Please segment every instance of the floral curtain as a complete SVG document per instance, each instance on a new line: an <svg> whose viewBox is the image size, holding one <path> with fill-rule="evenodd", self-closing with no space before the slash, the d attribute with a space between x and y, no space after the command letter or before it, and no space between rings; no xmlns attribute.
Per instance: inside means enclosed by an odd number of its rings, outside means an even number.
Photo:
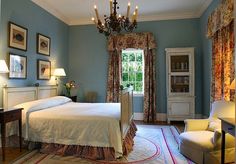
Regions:
<svg viewBox="0 0 236 164"><path fill-rule="evenodd" d="M219 100L223 99L228 101L233 99L233 94L229 87L234 78L235 67L234 66L234 33L233 10L233 0L224 0L216 9L210 16L208 20L208 27L207 36L212 39L212 68L211 91L211 101Z"/></svg>
<svg viewBox="0 0 236 164"><path fill-rule="evenodd" d="M107 95L107 102L119 102L119 96L120 86L121 68L121 52L116 50L114 51L109 51L109 61L108 72Z"/></svg>
<svg viewBox="0 0 236 164"><path fill-rule="evenodd" d="M233 94L230 90L230 85L234 78L234 71L235 73L234 64L234 22L232 21L229 25L220 30L217 31L214 35L212 39L212 70L212 84L211 82L212 88L211 94L212 98L212 101L219 100L223 99L228 101L233 99Z"/></svg>
<svg viewBox="0 0 236 164"><path fill-rule="evenodd" d="M234 1L232 0L223 0L219 6L212 12L208 19L207 32L207 37L212 38L216 32L224 27L228 26L232 21L234 18L233 19L234 5Z"/></svg>
<svg viewBox="0 0 236 164"><path fill-rule="evenodd" d="M139 49L143 49L144 51L145 68L144 72L145 76L144 83L144 121L149 122L154 122L156 118L156 82L155 59L155 53L156 45L154 37L152 33L131 33L129 34L125 34L113 35L109 37L108 42L108 49L110 57L109 57L108 80L107 98L107 102L118 102L113 100L118 100L119 94L119 87L121 76L121 54L123 49L132 48Z"/></svg>

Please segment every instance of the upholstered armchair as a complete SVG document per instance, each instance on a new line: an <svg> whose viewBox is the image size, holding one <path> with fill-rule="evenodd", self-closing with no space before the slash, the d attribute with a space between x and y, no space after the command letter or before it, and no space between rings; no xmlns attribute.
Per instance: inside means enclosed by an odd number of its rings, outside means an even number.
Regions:
<svg viewBox="0 0 236 164"><path fill-rule="evenodd" d="M235 105L233 102L221 101L217 101L212 104L211 112L208 119L189 119L185 120L185 128L184 132L180 134L179 150L182 154L198 164L206 164L210 163L211 164L220 163L221 151L221 122L217 117L235 118ZM229 134L226 134L225 139L226 137L225 154L225 162L234 162L235 144L235 138Z"/></svg>

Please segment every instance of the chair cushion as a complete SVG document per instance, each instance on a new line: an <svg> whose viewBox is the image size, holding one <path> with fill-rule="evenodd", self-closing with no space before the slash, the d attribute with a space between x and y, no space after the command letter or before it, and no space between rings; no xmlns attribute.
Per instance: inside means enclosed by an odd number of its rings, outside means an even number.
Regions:
<svg viewBox="0 0 236 164"><path fill-rule="evenodd" d="M213 150L214 146L214 143L213 145L212 141L214 134L214 132L210 131L188 131L190 132L185 132L180 134L180 144L184 144L193 148L196 149L206 152Z"/></svg>

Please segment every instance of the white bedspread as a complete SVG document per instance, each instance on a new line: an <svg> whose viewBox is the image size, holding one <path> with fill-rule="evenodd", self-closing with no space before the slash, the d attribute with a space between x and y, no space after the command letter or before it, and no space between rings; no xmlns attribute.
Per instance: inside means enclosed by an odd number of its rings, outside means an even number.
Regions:
<svg viewBox="0 0 236 164"><path fill-rule="evenodd" d="M122 154L122 145L120 127L119 123L120 115L120 103L78 103L68 102L68 103L61 105L48 108L40 110L29 110L24 114L23 123L23 128L25 124L25 128L23 132L24 137L31 141L37 142L54 143L70 145L86 145L98 147L114 147L116 154Z"/></svg>

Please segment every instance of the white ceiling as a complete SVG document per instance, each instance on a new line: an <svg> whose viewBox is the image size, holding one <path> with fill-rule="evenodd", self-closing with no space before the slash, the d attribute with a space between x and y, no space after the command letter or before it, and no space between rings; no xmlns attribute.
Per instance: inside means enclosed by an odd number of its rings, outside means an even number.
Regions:
<svg viewBox="0 0 236 164"><path fill-rule="evenodd" d="M118 0L119 5L120 9L118 10L118 14L120 13L125 16L127 10L127 6L128 2L131 2L131 13L133 12L136 5L140 6L139 7L139 12L138 21L148 21L159 20L178 19L195 18L199 18L213 0ZM69 25L73 25L92 24L91 17L93 17L95 14L93 7L95 4L97 5L100 17L106 14L109 14L109 0L32 0L32 1L46 10L61 20Z"/></svg>

